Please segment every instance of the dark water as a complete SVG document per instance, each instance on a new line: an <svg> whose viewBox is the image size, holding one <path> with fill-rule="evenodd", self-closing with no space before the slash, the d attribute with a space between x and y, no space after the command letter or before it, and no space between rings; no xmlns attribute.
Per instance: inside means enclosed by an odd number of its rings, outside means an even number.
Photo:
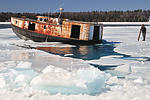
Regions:
<svg viewBox="0 0 150 100"><path fill-rule="evenodd" d="M35 49L42 50L48 52L52 54L63 56L71 57L74 58L86 60L90 60L99 59L104 56L115 55L121 55L118 53L114 52L115 44L117 44L120 42L108 42L104 41L102 44L90 45L76 45L76 47L40 47ZM71 55L66 55L68 54L72 54Z"/></svg>

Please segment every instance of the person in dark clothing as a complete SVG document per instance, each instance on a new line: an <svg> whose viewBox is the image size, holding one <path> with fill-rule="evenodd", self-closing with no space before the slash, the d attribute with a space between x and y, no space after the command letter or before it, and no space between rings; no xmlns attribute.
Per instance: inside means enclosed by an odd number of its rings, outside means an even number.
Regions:
<svg viewBox="0 0 150 100"><path fill-rule="evenodd" d="M143 40L141 41L145 41L146 35L146 26L145 28L144 24L142 24L139 35L138 40L139 42L140 35L142 31Z"/></svg>

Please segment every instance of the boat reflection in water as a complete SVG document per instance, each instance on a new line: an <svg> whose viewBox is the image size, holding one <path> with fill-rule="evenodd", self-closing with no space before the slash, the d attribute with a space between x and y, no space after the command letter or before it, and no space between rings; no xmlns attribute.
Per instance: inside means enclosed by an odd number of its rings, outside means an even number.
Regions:
<svg viewBox="0 0 150 100"><path fill-rule="evenodd" d="M114 47L113 44L101 44L97 45L94 45L84 46L68 47L37 47L36 49L48 52L54 54L62 56L65 56L75 58L86 60L100 59L99 58L101 57L110 55L117 54L113 51Z"/></svg>

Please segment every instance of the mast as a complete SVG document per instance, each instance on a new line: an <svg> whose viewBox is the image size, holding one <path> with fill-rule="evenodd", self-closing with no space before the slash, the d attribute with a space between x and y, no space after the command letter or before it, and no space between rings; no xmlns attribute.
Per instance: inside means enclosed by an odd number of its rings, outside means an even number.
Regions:
<svg viewBox="0 0 150 100"><path fill-rule="evenodd" d="M50 9L49 7L48 14L48 22L49 20L50 13Z"/></svg>
<svg viewBox="0 0 150 100"><path fill-rule="evenodd" d="M63 8L59 8L60 12L58 19L60 25L61 25L63 20L62 21L62 16L61 16L63 12L64 9Z"/></svg>
<svg viewBox="0 0 150 100"><path fill-rule="evenodd" d="M63 8L59 8L60 13L58 18L60 19L63 11L65 10Z"/></svg>

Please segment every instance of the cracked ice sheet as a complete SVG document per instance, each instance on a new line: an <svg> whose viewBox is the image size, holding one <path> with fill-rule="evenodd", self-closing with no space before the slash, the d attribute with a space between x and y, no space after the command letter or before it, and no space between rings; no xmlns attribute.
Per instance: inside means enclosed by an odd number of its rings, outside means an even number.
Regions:
<svg viewBox="0 0 150 100"><path fill-rule="evenodd" d="M139 67L143 66L143 64L140 64L137 66L137 64L132 62L131 65L132 65L137 67L134 67L130 66L132 67L132 72L123 79L121 79L115 76L110 76L110 77L106 83L106 90L104 90L101 94L96 96L84 95L81 94L77 95L61 95L63 94L50 95L44 92L34 91L32 89L24 88L23 89L24 92L20 92L20 89L17 89L13 91L11 90L1 90L0 92L0 96L2 100L14 100L12 99L19 100L47 100L51 99L60 100L71 100L69 99L76 100L149 100L150 98L150 87L148 78L144 78L145 76L148 77L149 75L149 70L145 71L143 71L144 75L143 76L140 70L136 70L136 68ZM126 42L126 40L131 40L129 41L130 43L133 39L134 38L137 38L137 33L136 33L139 27L126 27L125 29L121 27L115 28L116 29L112 28L109 27L104 29L105 31L104 38L109 40L110 41ZM22 59L23 63L25 61L23 57L19 62L17 60L11 61L14 59L9 58L11 56L8 56L9 60L8 58L8 61L2 61L0 65L3 71L3 68L8 67L17 66L20 62ZM119 71L121 71L126 65L126 68L128 68L130 64L130 62L126 61L121 61L122 62L127 64L125 64L120 66L115 69ZM46 67L43 64L44 68L43 69L40 67L37 68L37 70L40 69L39 73L40 72ZM34 66L34 64L33 60L26 58L25 59L29 60L29 63L32 62ZM104 57L110 59L114 59L114 57ZM11 52L8 50L6 54L10 52L10 54L16 52ZM28 50L24 50L23 52L30 52ZM17 82L22 81L17 78ZM38 56L39 53L37 53L36 57L38 58L39 54ZM44 55L48 55L44 53L42 53L40 54ZM128 35L120 36L123 34L127 34ZM2 42L7 44L6 41L4 41ZM110 64L114 64L112 61L111 63L107 63ZM118 62L118 64L120 64L120 59ZM129 34L132 32L135 34ZM130 35L133 37L132 39L131 37L130 39ZM3 81L3 87L5 83ZM28 55L31 55L31 57L33 52L32 53ZM26 64L29 66L30 66L30 64ZM146 67L149 67L149 64L147 64L148 66ZM111 33L114 32L115 32L115 34ZM36 51L32 50L35 52L38 52ZM39 61L38 59L36 63ZM143 62L146 64L147 60L146 62ZM51 57L53 58L57 57L55 56L56 57ZM116 57L115 60L117 60ZM55 61L54 58L53 61ZM70 61L69 59L68 63ZM107 64L106 61L105 64ZM114 38L111 37L113 36ZM39 65L35 66L36 67Z"/></svg>
<svg viewBox="0 0 150 100"><path fill-rule="evenodd" d="M1 35L2 41L0 44L0 56L1 54L0 61L0 86L1 90L0 94L2 100L5 99L11 99L15 98L16 100L25 99L33 99L30 97L33 97L39 93L41 95L46 95L50 93L55 94L59 93L64 94L89 94L94 95L100 92L104 86L106 79L107 79L105 73L93 67L91 69L90 65L83 61L83 60L66 57L62 57L57 55L50 54L42 51L17 47L11 44L17 43L16 40L18 41L15 35L9 34L12 33L11 29L7 29L3 30L2 28L2 33ZM24 42L23 42L19 40L19 45L24 45ZM57 45L52 45L54 46L58 46L58 43L53 43ZM3 94L7 94L7 98L3 96L6 96ZM63 45L68 47L70 45ZM61 43L59 47L62 47ZM17 99L16 96L20 96ZM54 81L50 80L52 79L56 81ZM31 89L33 87L35 90ZM34 45L33 42L32 45ZM51 67L54 66L56 67Z"/></svg>
<svg viewBox="0 0 150 100"><path fill-rule="evenodd" d="M138 56L139 57L150 57L150 51L149 53L150 49L149 46L150 48L150 42L146 42L145 41L141 42L137 42L131 43L133 42L129 43L123 43L118 46L117 45L117 49L116 47L114 51L120 53L133 56L134 57Z"/></svg>
<svg viewBox="0 0 150 100"><path fill-rule="evenodd" d="M87 61L88 63L95 64L103 66L114 66L123 65L127 63L131 63L132 62L128 60L122 59L119 58L124 56L119 56L121 55L117 56L119 55L113 55L111 56L106 56L99 58L101 59L95 60L91 60ZM137 62L135 61L131 61L134 62Z"/></svg>

